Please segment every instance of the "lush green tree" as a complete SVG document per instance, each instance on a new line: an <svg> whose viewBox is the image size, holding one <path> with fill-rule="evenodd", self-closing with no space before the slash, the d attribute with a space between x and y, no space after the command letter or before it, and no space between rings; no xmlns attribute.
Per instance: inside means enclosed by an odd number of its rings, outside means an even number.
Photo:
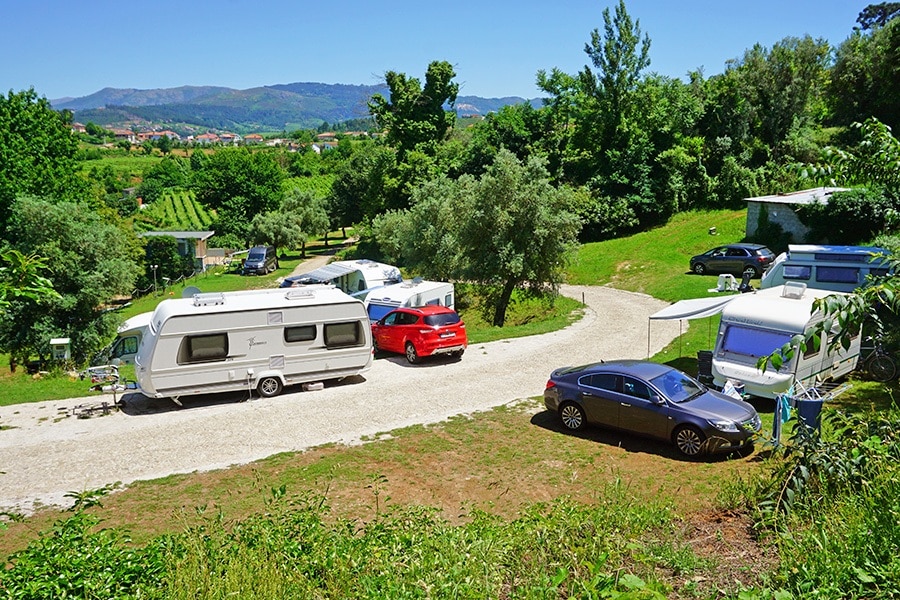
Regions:
<svg viewBox="0 0 900 600"><path fill-rule="evenodd" d="M900 19L894 19L867 32L856 31L838 47L834 66L831 72L828 101L834 123L844 125L857 121L861 122L873 117L895 129L900 126L900 100L896 92L900 85Z"/></svg>
<svg viewBox="0 0 900 600"><path fill-rule="evenodd" d="M561 283L568 254L575 244L580 221L573 211L575 200L570 190L553 188L542 158L533 157L523 164L509 150L501 150L490 168L479 180L465 174L456 181L441 177L420 186L414 194L412 206L404 213L391 213L377 221L376 236L382 239L392 255L401 256L408 267L426 276L479 283L485 291L493 325L502 326L515 288L538 295L555 293Z"/></svg>
<svg viewBox="0 0 900 600"><path fill-rule="evenodd" d="M861 29L866 30L883 26L900 15L900 2L883 2L876 4L871 4L865 7L858 15L857 20Z"/></svg>
<svg viewBox="0 0 900 600"><path fill-rule="evenodd" d="M5 97L0 94L0 232L5 226L15 198L20 195L31 195L55 198L61 200L75 200L87 193L86 181L78 176L75 158L78 149L77 140L70 130L71 113L54 111L45 97L38 98L33 88L19 93L9 92Z"/></svg>
<svg viewBox="0 0 900 600"><path fill-rule="evenodd" d="M641 95L642 73L649 65L650 38L641 33L639 22L633 20L620 0L613 16L608 9L603 10L604 27L602 33L595 28L584 49L591 62L575 77L554 69L549 75L543 71L538 72L538 85L551 96L545 107L556 130L569 132L561 162L563 179L577 186L588 185L592 198L605 206L596 206L583 214L601 219L595 224L587 222L585 232L589 236L610 226L606 216L623 223L632 221L630 214L643 224L663 219L671 212L663 205L657 205L655 192L662 187L657 181L663 176L655 157L667 147L656 148L652 123L665 113L646 114L647 101L655 92L665 97L671 93L657 81ZM553 157L555 144L550 136L546 145ZM610 199L615 209L610 212L606 204ZM621 202L623 198L628 202L623 212Z"/></svg>
<svg viewBox="0 0 900 600"><path fill-rule="evenodd" d="M156 143L156 147L161 151L164 156L169 154L171 152L173 144L173 140L167 135L161 135L158 139Z"/></svg>
<svg viewBox="0 0 900 600"><path fill-rule="evenodd" d="M26 255L44 256L47 266L47 277L60 296L41 304L28 298L12 300L8 308L9 318L0 320L0 347L23 362L31 355L49 356L49 339L56 337L71 337L74 362L82 363L105 343L115 332L115 318L103 312L103 306L116 296L130 293L134 288L140 246L136 238L112 222L109 215L101 215L80 204L42 200L31 197L23 197L14 202L8 228L11 235L10 247Z"/></svg>
<svg viewBox="0 0 900 600"><path fill-rule="evenodd" d="M277 211L257 215L251 223L251 233L254 243L274 245L276 249L301 247L302 254L305 258L305 246L309 238L327 233L330 225L330 220L326 209L327 199L318 196L309 190L292 188L287 191L280 207Z"/></svg>
<svg viewBox="0 0 900 600"><path fill-rule="evenodd" d="M459 234L460 252L466 262L462 271L463 279L480 283L490 291L489 297L494 307L492 324L502 327L513 290L522 289L538 294L555 293L562 280L569 253L574 249L581 223L572 210L574 202L570 190L552 187L545 165L539 157L532 157L523 165L509 151L501 151L490 169L478 182L472 194L465 195L460 217L464 221Z"/></svg>
<svg viewBox="0 0 900 600"><path fill-rule="evenodd" d="M504 106L496 112L489 113L484 119L473 127L471 138L467 145L459 171L480 177L493 161L498 151L504 148L514 153L519 160L525 160L534 153L548 154L550 150L549 140L552 129L549 125L549 111L537 110L527 103Z"/></svg>
<svg viewBox="0 0 900 600"><path fill-rule="evenodd" d="M282 198L282 183L286 174L269 152L251 152L245 148L225 148L214 153L202 161L201 168L194 173L193 184L198 200L206 206L218 211L218 217L214 226L217 234L230 235L242 241L240 245L250 242L249 224L256 215L276 210Z"/></svg>
<svg viewBox="0 0 900 600"><path fill-rule="evenodd" d="M330 193L328 211L332 219L332 226L344 228L374 217L384 211L396 206L397 202L388 202L397 197L397 182L393 175L397 165L395 151L384 145L370 141L359 144L350 158L339 168Z"/></svg>
<svg viewBox="0 0 900 600"><path fill-rule="evenodd" d="M591 60L596 72L586 65L579 75L582 91L597 103L600 109L595 117L598 122L589 124L599 128L599 142L605 146L615 141L623 122L631 115L635 93L643 70L649 66L650 37L646 35L642 38L639 21L633 21L626 9L624 0L620 0L615 9L615 16L611 17L608 7L603 11L604 29L602 36L598 29L591 31L591 41L585 45L584 51Z"/></svg>
<svg viewBox="0 0 900 600"><path fill-rule="evenodd" d="M402 159L405 153L418 148L428 153L433 153L435 146L449 136L455 122L456 114L452 109L458 93L458 84L451 82L456 75L450 63L443 61L433 61L428 66L423 87L420 80L391 70L385 74L385 82L389 89L389 100L378 94L373 95L368 104L370 112L380 127L386 131L388 141L397 148Z"/></svg>

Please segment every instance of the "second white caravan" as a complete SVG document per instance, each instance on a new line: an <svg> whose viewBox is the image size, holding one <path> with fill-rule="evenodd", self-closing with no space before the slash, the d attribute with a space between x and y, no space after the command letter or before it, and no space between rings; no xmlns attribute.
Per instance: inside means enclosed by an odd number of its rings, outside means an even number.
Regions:
<svg viewBox="0 0 900 600"><path fill-rule="evenodd" d="M772 398L787 391L797 381L808 387L817 383L839 378L851 372L856 366L860 350L860 335L855 336L849 349L830 349L827 336L818 349L809 344L806 352L796 352L794 357L776 370L770 365L764 372L757 368L757 360L777 350L797 335L808 331L823 318L820 312L811 313L815 299L839 292L808 288L803 284L792 283L737 296L724 306L712 359L712 372L714 384L722 388L728 380L742 383L746 392L756 396Z"/></svg>
<svg viewBox="0 0 900 600"><path fill-rule="evenodd" d="M362 302L331 286L307 286L300 289L279 289L248 292L197 294L193 298L165 300L157 306L135 359L135 373L141 393L149 397L178 399L183 396L216 392L256 390L264 397L276 396L287 385L347 377L367 371L372 365L372 340L368 319Z"/></svg>
<svg viewBox="0 0 900 600"><path fill-rule="evenodd" d="M392 310L399 307L419 307L429 305L439 305L455 309L454 288L453 283L415 279L373 289L364 300L370 320L374 322L379 320Z"/></svg>
<svg viewBox="0 0 900 600"><path fill-rule="evenodd" d="M889 263L876 255L887 255L887 250L878 247L826 245L789 245L788 251L778 255L762 276L760 283L762 289L773 287L792 282L804 283L811 288L845 292L852 292L864 284L869 276L881 276L888 273Z"/></svg>

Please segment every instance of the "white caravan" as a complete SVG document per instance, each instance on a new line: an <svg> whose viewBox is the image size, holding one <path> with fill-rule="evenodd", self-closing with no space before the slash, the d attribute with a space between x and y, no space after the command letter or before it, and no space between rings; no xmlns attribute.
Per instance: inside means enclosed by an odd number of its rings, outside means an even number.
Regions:
<svg viewBox="0 0 900 600"><path fill-rule="evenodd" d="M365 296L371 289L400 282L403 279L399 269L395 266L377 262L367 259L336 261L314 270L306 273L286 277L281 284L281 288L296 287L313 284L331 284L349 294L359 297Z"/></svg>
<svg viewBox="0 0 900 600"><path fill-rule="evenodd" d="M787 252L779 254L763 275L760 282L760 289L775 287L790 282L803 283L812 288L846 292L851 292L865 283L868 275L884 275L888 273L888 264L882 259L873 259L876 254L888 254L884 248L861 246L815 245L790 245Z"/></svg>
<svg viewBox="0 0 900 600"><path fill-rule="evenodd" d="M818 383L842 377L855 369L860 350L860 335L855 336L849 349L829 349L828 335L817 350L809 343L806 352L795 352L795 356L776 370L770 364L764 372L757 368L757 360L779 349L796 335L805 333L823 318L820 312L812 313L813 302L818 298L842 293L810 288L798 282L735 296L723 309L712 361L712 373L715 385L721 387L729 380L742 383L746 392L756 396L772 398L786 391L797 381L808 387Z"/></svg>
<svg viewBox="0 0 900 600"><path fill-rule="evenodd" d="M455 307L454 288L453 283L422 280L417 278L411 281L405 281L371 290L364 300L370 320L374 322L379 320L392 310L399 307L419 307L429 305L439 305L451 308Z"/></svg>
<svg viewBox="0 0 900 600"><path fill-rule="evenodd" d="M287 385L336 379L358 374L370 369L372 362L371 332L364 304L333 287L319 285L296 289L277 289L224 293L197 294L190 298L165 300L157 306L135 360L135 373L141 392L150 398L170 397L178 402L178 397L206 393L256 389L264 397L276 396Z"/></svg>

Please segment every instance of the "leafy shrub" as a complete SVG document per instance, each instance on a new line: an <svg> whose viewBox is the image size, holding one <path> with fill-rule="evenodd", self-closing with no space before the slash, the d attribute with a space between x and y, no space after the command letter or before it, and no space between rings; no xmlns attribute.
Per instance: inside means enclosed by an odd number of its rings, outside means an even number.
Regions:
<svg viewBox="0 0 900 600"><path fill-rule="evenodd" d="M857 188L846 192L838 192L832 195L827 204L817 203L806 207L798 213L801 221L810 228L809 240L819 242L830 241L834 243L853 244L866 242L883 230L893 210L892 203L879 188Z"/></svg>
<svg viewBox="0 0 900 600"><path fill-rule="evenodd" d="M128 534L113 529L96 529L100 519L83 512L78 512L71 517L55 524L50 532L44 534L24 550L9 556L6 569L0 569L0 588L6 598L138 598L157 597L160 579L164 571L161 549L164 539L140 549L130 547Z"/></svg>
<svg viewBox="0 0 900 600"><path fill-rule="evenodd" d="M797 427L788 444L781 446L781 461L760 488L759 524L774 533L782 564L777 579L798 597L896 597L900 592L900 558L896 550L900 545L900 412L895 408L885 413L874 413L851 417L838 412L825 412L822 417L822 429L831 432L827 439L808 427Z"/></svg>

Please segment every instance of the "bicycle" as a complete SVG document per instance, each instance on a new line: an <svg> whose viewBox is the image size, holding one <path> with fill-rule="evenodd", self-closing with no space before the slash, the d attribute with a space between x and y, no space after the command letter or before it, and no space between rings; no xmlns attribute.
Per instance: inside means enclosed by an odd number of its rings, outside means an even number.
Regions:
<svg viewBox="0 0 900 600"><path fill-rule="evenodd" d="M897 376L898 368L896 363L891 354L885 350L883 344L880 339L868 338L866 341L871 343L871 346L861 346L860 368L874 380L880 382L887 382L892 380Z"/></svg>

